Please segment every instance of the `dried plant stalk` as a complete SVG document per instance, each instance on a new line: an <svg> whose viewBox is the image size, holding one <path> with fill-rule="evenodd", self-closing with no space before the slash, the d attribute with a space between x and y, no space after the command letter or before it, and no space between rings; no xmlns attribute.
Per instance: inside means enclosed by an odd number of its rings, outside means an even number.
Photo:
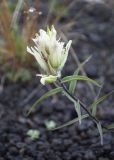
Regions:
<svg viewBox="0 0 114 160"><path fill-rule="evenodd" d="M6 1L7 0L2 0L0 4L0 24L1 32L0 32L4 43L4 47L7 54L6 56L8 59L13 57L13 58L15 57L16 49L15 43L13 37L13 36L10 25L11 23L11 14L9 10L8 5Z"/></svg>

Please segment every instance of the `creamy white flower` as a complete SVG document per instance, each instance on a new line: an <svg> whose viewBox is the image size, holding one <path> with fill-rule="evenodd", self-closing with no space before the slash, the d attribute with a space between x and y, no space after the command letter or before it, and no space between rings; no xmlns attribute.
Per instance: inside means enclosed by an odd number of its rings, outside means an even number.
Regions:
<svg viewBox="0 0 114 160"><path fill-rule="evenodd" d="M36 34L36 37L33 39L32 40L34 41L35 45L34 47L27 47L27 51L33 55L36 59L40 67L45 71L47 75L60 76L61 71L64 66L65 63L67 59L69 50L72 42L71 40L70 40L65 47L64 42L60 42L60 40L57 40L56 37L57 33L53 25L51 29L49 29L48 27L47 32L41 29L40 28L39 34Z"/></svg>

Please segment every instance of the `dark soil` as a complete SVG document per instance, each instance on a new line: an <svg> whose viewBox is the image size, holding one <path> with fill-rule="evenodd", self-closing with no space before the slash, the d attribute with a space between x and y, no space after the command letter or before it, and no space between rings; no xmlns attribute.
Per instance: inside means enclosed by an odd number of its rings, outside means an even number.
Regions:
<svg viewBox="0 0 114 160"><path fill-rule="evenodd" d="M71 103L61 94L54 98L50 98L35 108L28 118L25 113L40 96L48 90L46 87L41 87L38 79L34 74L34 78L28 82L19 82L13 83L5 81L4 88L0 90L0 160L110 160L114 160L114 133L108 132L104 134L104 144L102 147L100 143L100 138L98 133L96 127L90 119L83 120L81 126L77 123L67 127L54 131L48 131L45 126L45 122L51 120L55 121L58 126L76 117L75 109ZM103 81L104 85L100 95L106 94L114 88L114 19L114 13L112 9L104 4L89 4L91 3L77 1L73 7L72 7L68 17L63 17L64 19L75 19L76 25L71 30L69 38L73 39L73 44L78 56L81 61L85 60L89 55L93 55L92 59L88 63L85 67L85 71L89 77ZM114 96L112 95L103 103L99 106L99 110L97 116L102 123L109 124L114 122ZM86 83L79 82L77 86L77 96L88 105L93 100L94 94ZM31 140L26 134L29 129L35 129L39 130L41 134L38 140ZM71 74L75 69L75 64L71 63L71 55L63 72L63 74ZM99 90L94 88L97 92Z"/></svg>

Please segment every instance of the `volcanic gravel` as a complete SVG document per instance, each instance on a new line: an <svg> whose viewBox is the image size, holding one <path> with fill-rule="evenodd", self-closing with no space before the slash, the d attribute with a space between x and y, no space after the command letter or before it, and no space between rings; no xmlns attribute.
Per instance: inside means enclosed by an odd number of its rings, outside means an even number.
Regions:
<svg viewBox="0 0 114 160"><path fill-rule="evenodd" d="M26 113L34 102L50 88L41 86L38 78L34 76L31 81L25 82L20 82L20 81L13 83L6 80L3 90L0 93L0 160L114 160L114 132L108 132L104 133L104 145L101 147L100 141L100 137L95 125L90 118L83 120L80 126L78 122L74 124L55 131L50 131L46 129L45 122L52 120L59 126L77 117L73 104L66 99L62 93L53 98L49 98L35 108L29 116L26 116ZM86 64L84 69L89 77L103 81L104 85L101 93L102 95L111 91L114 87L114 24L114 13L111 7L106 5L103 3L92 3L77 1L70 10L69 17L61 17L60 24L73 18L77 23L71 28L71 32L68 36L73 39L73 47L75 48L78 58L82 61L86 59L90 55L92 55L92 59ZM109 124L114 122L114 96L112 95L103 103L99 107L97 115L100 121L105 124ZM77 91L76 95L84 102L88 104L93 101L93 94L88 85L80 81L77 86ZM73 67L75 70L75 64L71 62L71 55L62 74L68 75L73 73ZM32 140L27 135L27 131L30 129L35 129L41 132L39 138L40 139Z"/></svg>

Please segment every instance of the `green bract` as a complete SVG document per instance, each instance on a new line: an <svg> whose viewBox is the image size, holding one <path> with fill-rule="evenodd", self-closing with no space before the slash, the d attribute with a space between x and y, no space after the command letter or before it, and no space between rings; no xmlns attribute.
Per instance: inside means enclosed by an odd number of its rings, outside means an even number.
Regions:
<svg viewBox="0 0 114 160"><path fill-rule="evenodd" d="M48 76L42 75L42 77L40 81L43 85L47 84L48 83L52 83L56 81L57 80L57 76L50 75Z"/></svg>

